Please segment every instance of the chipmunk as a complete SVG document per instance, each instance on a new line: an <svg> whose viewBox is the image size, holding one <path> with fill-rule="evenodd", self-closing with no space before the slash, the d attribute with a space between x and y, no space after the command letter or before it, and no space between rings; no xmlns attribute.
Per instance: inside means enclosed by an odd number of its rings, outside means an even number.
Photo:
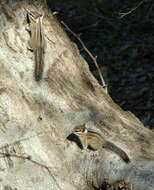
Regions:
<svg viewBox="0 0 154 190"><path fill-rule="evenodd" d="M127 154L121 149L112 143L108 141L105 140L101 135L96 132L88 130L86 127L82 126L78 127L76 127L73 132L73 134L77 135L82 144L83 148L83 149L87 149L88 147L93 150L98 150L104 148L106 148L114 152L120 156L127 164L128 162L129 164L130 160Z"/></svg>
<svg viewBox="0 0 154 190"><path fill-rule="evenodd" d="M28 14L28 17L30 21L30 29L31 37L29 41L29 50L30 48L33 52L34 50L35 60L35 79L36 81L40 81L42 78L43 71L44 65L44 56L46 44L45 38L43 30L42 19L43 21L43 15L39 14L39 13L26 10Z"/></svg>

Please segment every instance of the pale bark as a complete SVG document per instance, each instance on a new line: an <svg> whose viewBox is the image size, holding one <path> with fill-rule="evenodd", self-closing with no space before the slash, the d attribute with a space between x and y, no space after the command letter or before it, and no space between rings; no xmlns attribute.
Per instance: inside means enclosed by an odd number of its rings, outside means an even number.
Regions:
<svg viewBox="0 0 154 190"><path fill-rule="evenodd" d="M132 114L121 110L104 91L89 71L88 65L80 55L79 51L76 46L68 38L66 34L52 14L49 14L44 1L26 1L11 0L9 1L0 1L0 158L0 189L8 190L17 190L24 189L28 190L57 189L67 189L73 190L92 189L92 185L99 188L106 178L110 184L124 179L132 190L154 190L154 133L144 127L140 121ZM26 29L27 25L26 12L24 8L41 12L45 15L43 22L47 46L45 54L45 66L42 80L38 82L34 80L34 55L28 48L29 33ZM119 156L109 151L104 149L96 154L91 151L81 151L75 142L69 141L67 138L71 133L74 127L83 124L98 132L108 140L118 146L126 152L132 161L128 164L124 163Z"/></svg>

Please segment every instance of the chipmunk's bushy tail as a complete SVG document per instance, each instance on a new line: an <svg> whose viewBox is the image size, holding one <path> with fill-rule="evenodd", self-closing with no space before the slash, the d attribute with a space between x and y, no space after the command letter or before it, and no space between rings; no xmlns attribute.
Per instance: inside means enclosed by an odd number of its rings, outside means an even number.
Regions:
<svg viewBox="0 0 154 190"><path fill-rule="evenodd" d="M107 141L106 146L105 144L105 148L107 148L112 151L119 155L127 164L128 162L129 164L130 160L128 156L123 150L112 143Z"/></svg>
<svg viewBox="0 0 154 190"><path fill-rule="evenodd" d="M39 48L35 50L35 79L36 81L40 81L42 79L44 64L44 49L43 48Z"/></svg>

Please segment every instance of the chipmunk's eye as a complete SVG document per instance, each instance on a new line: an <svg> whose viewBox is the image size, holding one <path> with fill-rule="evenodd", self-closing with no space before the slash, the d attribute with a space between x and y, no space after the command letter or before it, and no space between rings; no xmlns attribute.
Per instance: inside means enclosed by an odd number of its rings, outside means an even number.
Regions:
<svg viewBox="0 0 154 190"><path fill-rule="evenodd" d="M80 131L77 127L76 129L75 127L74 132L79 132Z"/></svg>

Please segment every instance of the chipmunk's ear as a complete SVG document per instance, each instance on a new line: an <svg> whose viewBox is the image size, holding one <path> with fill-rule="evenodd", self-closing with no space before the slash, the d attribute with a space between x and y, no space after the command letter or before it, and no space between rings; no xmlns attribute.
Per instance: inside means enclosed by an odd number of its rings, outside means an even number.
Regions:
<svg viewBox="0 0 154 190"><path fill-rule="evenodd" d="M37 12L33 11L27 11L27 13L28 19L30 23L33 22L34 23L38 23L41 17L41 21L43 19L43 15Z"/></svg>
<svg viewBox="0 0 154 190"><path fill-rule="evenodd" d="M31 14L29 13L27 14L28 18L28 22L31 23L35 22L34 23L37 21L33 18L35 17Z"/></svg>
<svg viewBox="0 0 154 190"><path fill-rule="evenodd" d="M86 132L87 134L88 130L85 126L84 131L85 134Z"/></svg>
<svg viewBox="0 0 154 190"><path fill-rule="evenodd" d="M74 128L73 133L79 133L77 134L82 133L88 132L85 130L87 130L85 126L83 124L82 126L78 126Z"/></svg>

